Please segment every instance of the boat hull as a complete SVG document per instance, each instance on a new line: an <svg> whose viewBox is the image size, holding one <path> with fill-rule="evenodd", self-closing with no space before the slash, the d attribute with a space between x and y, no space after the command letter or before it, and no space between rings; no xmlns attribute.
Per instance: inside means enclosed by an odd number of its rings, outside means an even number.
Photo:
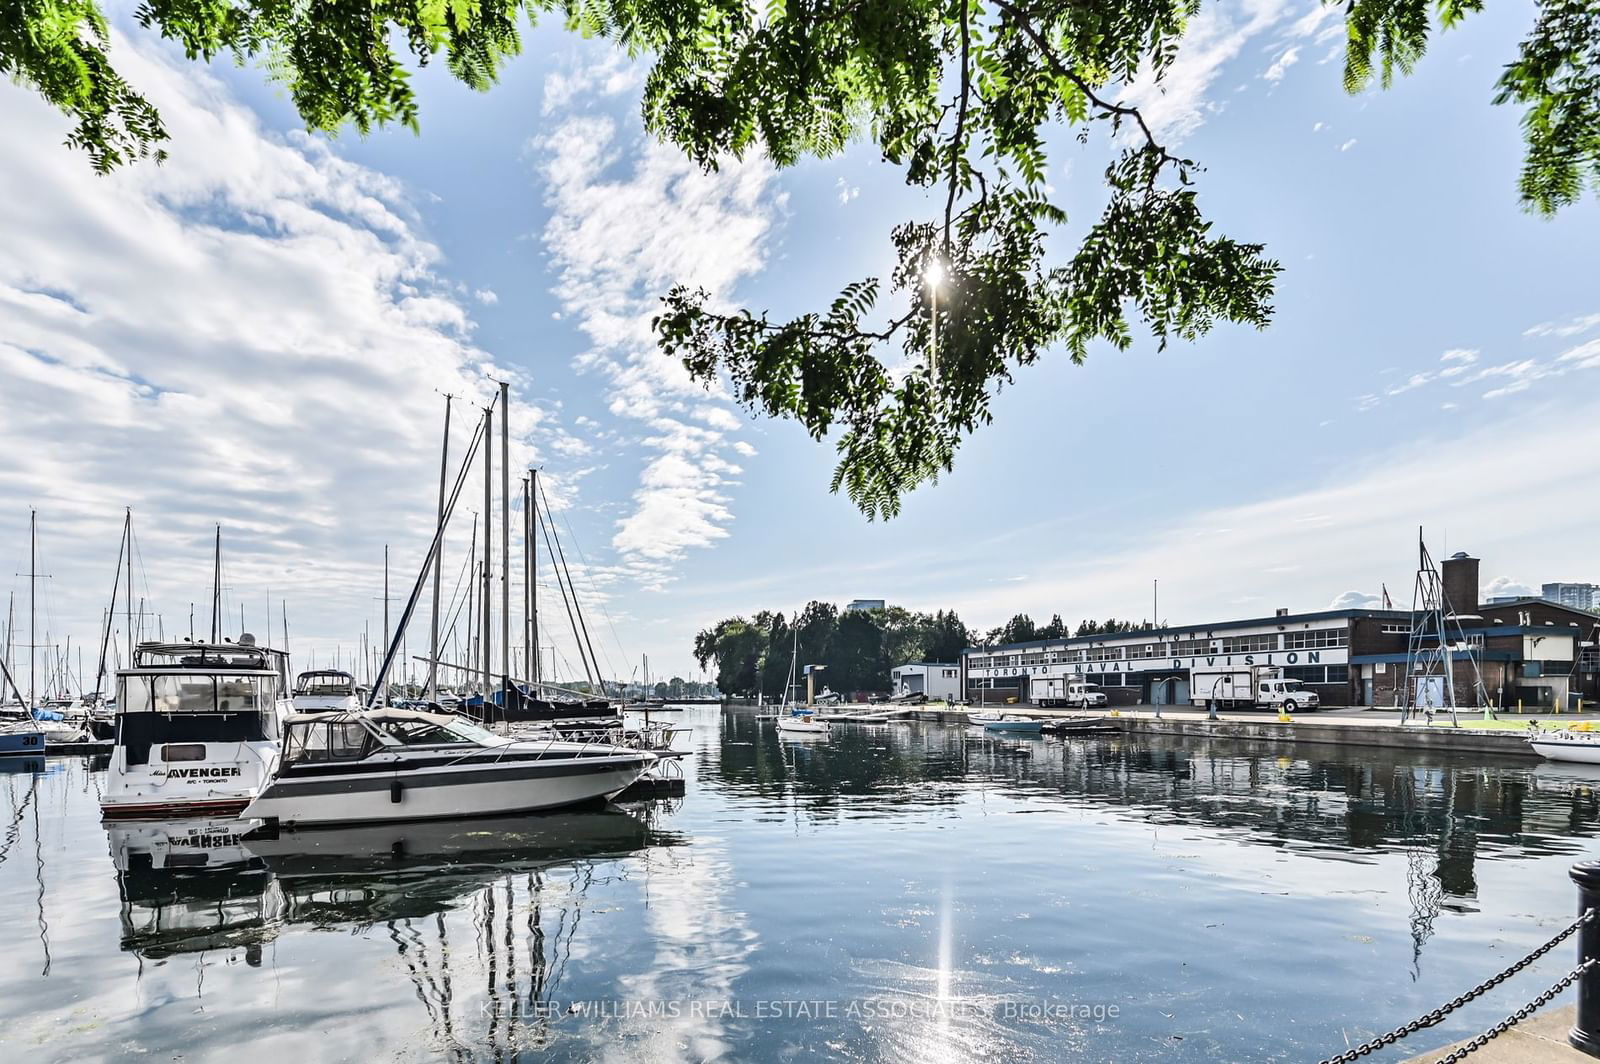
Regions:
<svg viewBox="0 0 1600 1064"><path fill-rule="evenodd" d="M580 757L547 763L537 761L409 771L298 777L278 776L244 812L245 817L292 825L350 824L492 816L553 809L613 798L637 781L656 758L645 752L626 756Z"/></svg>
<svg viewBox="0 0 1600 1064"><path fill-rule="evenodd" d="M1550 760L1589 764L1600 764L1600 741L1568 739L1557 739L1549 740L1533 739L1530 744L1537 753Z"/></svg>
<svg viewBox="0 0 1600 1064"><path fill-rule="evenodd" d="M45 738L42 731L33 730L0 733L0 757L37 757L45 754Z"/></svg>

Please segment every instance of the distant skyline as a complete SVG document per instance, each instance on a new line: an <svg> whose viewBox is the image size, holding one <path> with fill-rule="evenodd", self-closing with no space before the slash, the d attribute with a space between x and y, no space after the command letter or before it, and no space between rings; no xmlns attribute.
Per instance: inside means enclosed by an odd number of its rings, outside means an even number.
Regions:
<svg viewBox="0 0 1600 1064"><path fill-rule="evenodd" d="M955 609L976 629L1028 612L1036 619L1145 618L1157 578L1163 618L1175 624L1372 602L1382 585L1408 602L1419 524L1437 558L1462 549L1482 559L1484 596L1600 579L1593 459L1600 447L1600 207L1593 197L1549 221L1517 208L1518 112L1489 104L1494 80L1527 27L1527 9L1489 10L1438 36L1413 76L1352 98L1340 88L1340 11L1309 1L1253 0L1203 10L1163 92L1128 89L1207 171L1198 178L1205 209L1230 236L1264 242L1285 267L1271 329L1220 328L1197 344L1094 350L1081 368L1058 353L1019 373L945 478L908 496L901 518L874 525L826 489L835 456L792 423L758 420L653 349L648 320L671 283L697 282L723 303L793 313L890 264L889 227L934 209L866 144L783 171L756 159L706 175L640 130L641 67L604 44L541 26L495 90L474 94L435 69L418 73L422 130L311 138L261 71L191 64L145 31L115 33L119 65L162 107L173 158L100 177L62 143L69 124L26 89L0 84L10 146L0 180L0 556L24 627L29 507L41 514L41 634L97 639L125 505L133 507L140 547L135 584L172 635L209 596L213 524L223 524L228 611L253 627L287 603L292 650L348 648L381 619L383 545L391 545L396 597L409 589L433 522L444 393L456 394L451 454L459 456L495 377L512 381L513 469L542 468L608 670L625 680L645 653L656 676L695 678L693 634L727 615L872 597L917 610ZM1075 234L1096 209L1103 154L1057 129L1050 170ZM446 552L447 600L464 560L482 483L470 481ZM576 665L570 635L560 635L557 654ZM409 640L426 640L426 602Z"/></svg>

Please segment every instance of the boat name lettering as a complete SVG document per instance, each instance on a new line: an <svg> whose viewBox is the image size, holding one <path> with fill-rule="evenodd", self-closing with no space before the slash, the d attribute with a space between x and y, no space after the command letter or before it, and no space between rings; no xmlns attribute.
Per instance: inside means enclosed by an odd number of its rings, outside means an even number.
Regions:
<svg viewBox="0 0 1600 1064"><path fill-rule="evenodd" d="M168 779L201 778L216 778L237 777L241 775L241 768L237 766L221 767L172 768L167 770Z"/></svg>

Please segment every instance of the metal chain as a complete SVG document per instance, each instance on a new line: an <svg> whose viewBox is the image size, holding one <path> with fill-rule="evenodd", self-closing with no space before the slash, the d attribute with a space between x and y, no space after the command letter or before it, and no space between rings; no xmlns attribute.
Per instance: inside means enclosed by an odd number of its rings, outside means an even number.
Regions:
<svg viewBox="0 0 1600 1064"><path fill-rule="evenodd" d="M1585 961L1528 1004L1439 1061L1435 1064L1455 1064L1499 1035L1504 1033L1548 1003L1597 962L1593 958Z"/></svg>
<svg viewBox="0 0 1600 1064"><path fill-rule="evenodd" d="M1320 1064L1346 1064L1394 1043L1419 1030L1435 1025L1456 1009L1476 999L1547 953L1593 918L1595 910L1587 908L1578 919L1550 940L1509 967L1444 1005L1405 1025L1366 1042L1340 1055L1326 1059Z"/></svg>

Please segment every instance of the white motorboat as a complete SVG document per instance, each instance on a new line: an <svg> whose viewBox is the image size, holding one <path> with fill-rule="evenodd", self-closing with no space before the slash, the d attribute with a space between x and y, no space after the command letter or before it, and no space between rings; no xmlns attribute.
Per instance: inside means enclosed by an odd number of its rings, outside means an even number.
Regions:
<svg viewBox="0 0 1600 1064"><path fill-rule="evenodd" d="M287 693L286 654L257 645L245 634L238 643L143 644L135 649L133 667L117 673L116 736L101 806L105 818L193 816L226 816L241 812L276 770L282 726L292 709Z"/></svg>
<svg viewBox="0 0 1600 1064"><path fill-rule="evenodd" d="M1548 760L1594 764L1600 764L1600 732L1563 730L1548 730L1530 735L1528 741L1533 750Z"/></svg>
<svg viewBox="0 0 1600 1064"><path fill-rule="evenodd" d="M292 698L295 712L309 712L353 710L361 708L360 694L353 674L339 670L316 670L300 673L296 678Z"/></svg>
<svg viewBox="0 0 1600 1064"><path fill-rule="evenodd" d="M507 740L463 718L393 708L295 715L287 723L282 764L277 774L244 812L245 816L285 826L335 824L489 816L549 809L613 797L637 781L657 761L654 753L603 742L574 742L557 739Z"/></svg>

